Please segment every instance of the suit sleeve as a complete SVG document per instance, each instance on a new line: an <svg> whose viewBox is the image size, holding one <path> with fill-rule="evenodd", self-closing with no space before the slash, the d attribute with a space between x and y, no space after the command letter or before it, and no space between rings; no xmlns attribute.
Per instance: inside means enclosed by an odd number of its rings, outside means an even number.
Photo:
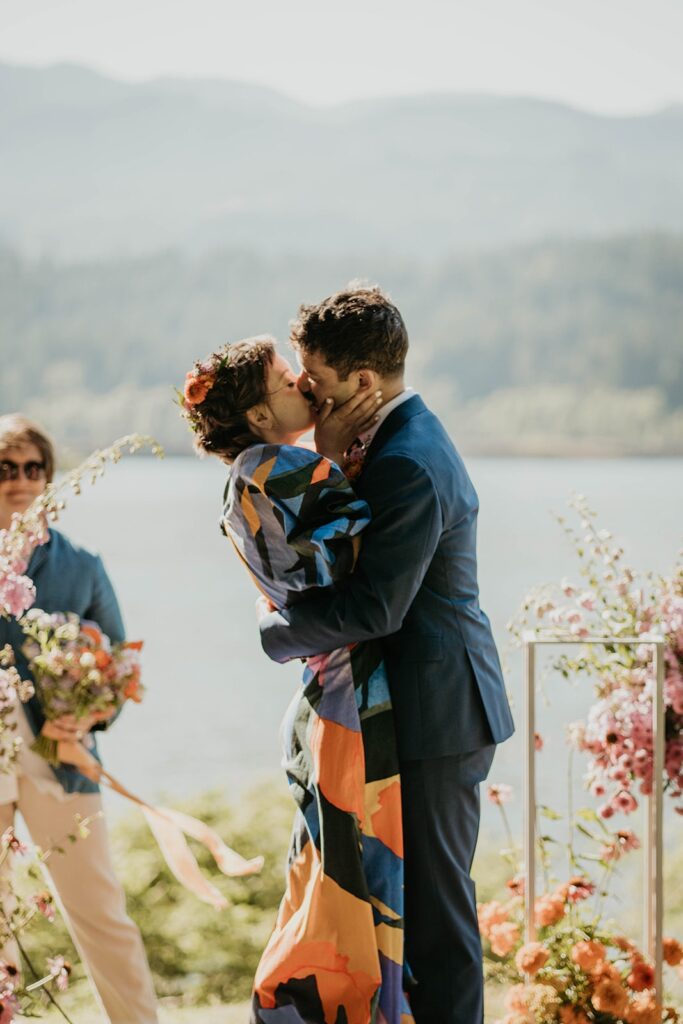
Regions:
<svg viewBox="0 0 683 1024"><path fill-rule="evenodd" d="M337 586L324 589L284 610L264 617L260 624L262 646L271 659L281 662L333 650L345 644L390 635L400 628L434 555L443 527L442 511L436 489L427 471L407 456L386 455L373 464L364 495L370 506L372 519L362 538L360 555L355 571Z"/></svg>

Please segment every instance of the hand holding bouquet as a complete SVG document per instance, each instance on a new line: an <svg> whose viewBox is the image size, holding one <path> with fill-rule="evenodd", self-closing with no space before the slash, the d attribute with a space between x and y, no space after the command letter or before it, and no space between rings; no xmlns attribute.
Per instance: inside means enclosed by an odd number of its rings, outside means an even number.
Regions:
<svg viewBox="0 0 683 1024"><path fill-rule="evenodd" d="M49 725L68 719L73 720L76 729L85 732L96 722L109 718L129 699L140 703L143 693L140 677L139 653L142 642L112 644L96 624L82 620L73 614L48 614L38 609L32 609L20 620L26 639L22 650L28 660L47 722L32 748L52 764L58 764L56 733Z"/></svg>

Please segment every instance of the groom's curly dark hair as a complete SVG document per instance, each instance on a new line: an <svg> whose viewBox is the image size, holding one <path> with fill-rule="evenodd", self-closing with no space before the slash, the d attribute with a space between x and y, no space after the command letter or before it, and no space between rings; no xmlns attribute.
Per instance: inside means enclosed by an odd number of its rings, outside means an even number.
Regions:
<svg viewBox="0 0 683 1024"><path fill-rule="evenodd" d="M378 286L351 282L346 288L313 305L302 305L295 320L291 324L290 340L297 351L321 354L327 365L335 369L340 379L345 380L353 370L370 369L389 379L402 374L408 349L408 334L400 312L390 299Z"/></svg>

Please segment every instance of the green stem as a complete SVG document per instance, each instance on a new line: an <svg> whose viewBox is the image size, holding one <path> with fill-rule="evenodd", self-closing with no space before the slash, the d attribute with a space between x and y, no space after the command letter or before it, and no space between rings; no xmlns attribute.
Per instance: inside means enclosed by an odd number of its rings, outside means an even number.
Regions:
<svg viewBox="0 0 683 1024"><path fill-rule="evenodd" d="M40 981L38 973L32 963L20 939L18 934L13 927L5 912L4 908L0 907L0 913L9 932L16 944L21 956L26 963L31 973L36 981ZM74 1024L74 1023L51 993L49 989L45 988L43 983L42 989L48 1000L69 1024Z"/></svg>

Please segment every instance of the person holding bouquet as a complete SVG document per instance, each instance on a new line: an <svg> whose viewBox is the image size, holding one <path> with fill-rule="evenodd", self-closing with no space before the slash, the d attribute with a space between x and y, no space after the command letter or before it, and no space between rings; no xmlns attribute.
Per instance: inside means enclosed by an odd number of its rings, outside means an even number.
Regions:
<svg viewBox="0 0 683 1024"><path fill-rule="evenodd" d="M62 842L74 829L76 815L90 820L88 836L51 855L46 866L71 934L111 1024L152 1024L157 1021L156 999L141 935L125 910L125 894L114 873L98 784L69 764L52 765L32 749L38 736L43 741L81 743L97 757L95 732L107 725L113 711L91 713L79 718L68 715L48 719L37 695L17 709L16 729L23 742L17 759L8 773L0 774L0 833L13 826L16 809L20 811L33 841L44 850ZM116 596L100 558L75 545L63 533L50 528L48 542L34 550L26 571L36 586L35 607L49 614L70 613L95 624L114 644L124 641L124 629ZM14 513L23 513L52 479L55 459L52 442L40 427L19 414L0 416L0 528L7 529ZM26 638L17 620L0 618L0 649L10 644L22 679L30 677L24 649ZM16 952L6 948L2 956L19 966Z"/></svg>

